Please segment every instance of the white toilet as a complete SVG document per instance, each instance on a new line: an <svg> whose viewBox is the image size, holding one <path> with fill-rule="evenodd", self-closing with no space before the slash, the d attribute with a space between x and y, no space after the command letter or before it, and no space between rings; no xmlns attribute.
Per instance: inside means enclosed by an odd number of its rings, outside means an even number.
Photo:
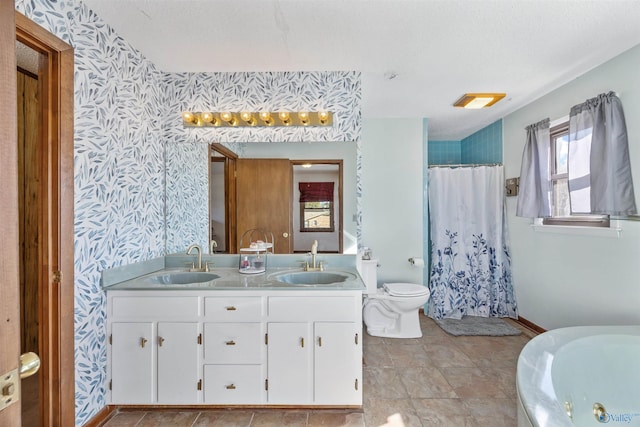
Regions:
<svg viewBox="0 0 640 427"><path fill-rule="evenodd" d="M361 260L360 272L367 288L364 299L363 308L363 317L368 334L374 336L396 338L418 338L422 336L419 320L419 309L426 304L430 295L429 289L421 285L406 283L385 283L382 288L377 288L377 260Z"/></svg>

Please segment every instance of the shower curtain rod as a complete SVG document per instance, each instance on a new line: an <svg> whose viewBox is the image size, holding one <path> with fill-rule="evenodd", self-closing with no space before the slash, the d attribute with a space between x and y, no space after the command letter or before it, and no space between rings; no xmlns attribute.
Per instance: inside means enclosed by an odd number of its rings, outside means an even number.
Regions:
<svg viewBox="0 0 640 427"><path fill-rule="evenodd" d="M492 163L490 164L447 164L429 165L428 168L449 167L453 168L460 167L467 167L488 166L502 166L502 163Z"/></svg>

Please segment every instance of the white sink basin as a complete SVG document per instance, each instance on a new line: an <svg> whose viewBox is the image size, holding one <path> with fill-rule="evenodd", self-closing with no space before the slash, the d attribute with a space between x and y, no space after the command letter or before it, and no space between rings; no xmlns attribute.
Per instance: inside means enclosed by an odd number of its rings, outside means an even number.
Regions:
<svg viewBox="0 0 640 427"><path fill-rule="evenodd" d="M279 273L271 276L270 278L278 282L296 285L304 285L309 286L316 285L331 285L357 279L355 275L349 272L335 271L299 271L295 272Z"/></svg>
<svg viewBox="0 0 640 427"><path fill-rule="evenodd" d="M172 272L170 273L165 273L152 276L143 280L150 284L173 285L182 285L200 283L208 282L219 278L220 276L217 274L209 272Z"/></svg>

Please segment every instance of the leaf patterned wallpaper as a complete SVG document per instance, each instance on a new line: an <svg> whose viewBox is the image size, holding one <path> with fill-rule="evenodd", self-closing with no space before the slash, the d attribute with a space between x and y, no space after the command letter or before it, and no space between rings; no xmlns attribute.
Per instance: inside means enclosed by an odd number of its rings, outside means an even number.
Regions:
<svg viewBox="0 0 640 427"><path fill-rule="evenodd" d="M360 105L360 72L230 73L164 73L127 42L79 0L15 0L15 9L75 48L74 216L75 334L75 391L76 425L83 425L106 405L106 300L100 284L101 271L109 268L162 256L173 248L167 246L168 236L185 233L185 241L209 241L197 228L183 229L180 225L193 220L193 208L197 213L195 218L207 227L206 212L207 146L204 142L222 142L240 151L239 142L357 141L359 154L361 128ZM179 113L187 108L195 110L206 106L212 109L326 109L334 111L334 127L330 129L309 128L224 130L182 129ZM165 198L165 183L168 190L179 187L186 195L179 203ZM167 175L167 167L184 171L175 180ZM358 213L360 218L360 178L357 179ZM362 164L359 157L357 163L359 178ZM197 212L198 206L204 206L205 213ZM166 219L165 210L173 212Z"/></svg>

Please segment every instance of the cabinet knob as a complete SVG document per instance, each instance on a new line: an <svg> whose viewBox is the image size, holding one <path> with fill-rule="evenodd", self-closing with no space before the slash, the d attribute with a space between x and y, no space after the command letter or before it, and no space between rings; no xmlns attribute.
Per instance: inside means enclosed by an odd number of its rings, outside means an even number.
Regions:
<svg viewBox="0 0 640 427"><path fill-rule="evenodd" d="M164 341L165 341L165 339L161 337L158 337L158 342L159 346L162 346Z"/></svg>
<svg viewBox="0 0 640 427"><path fill-rule="evenodd" d="M142 348L144 348L146 343L147 343L148 340L146 338L142 337L140 340L140 344Z"/></svg>

